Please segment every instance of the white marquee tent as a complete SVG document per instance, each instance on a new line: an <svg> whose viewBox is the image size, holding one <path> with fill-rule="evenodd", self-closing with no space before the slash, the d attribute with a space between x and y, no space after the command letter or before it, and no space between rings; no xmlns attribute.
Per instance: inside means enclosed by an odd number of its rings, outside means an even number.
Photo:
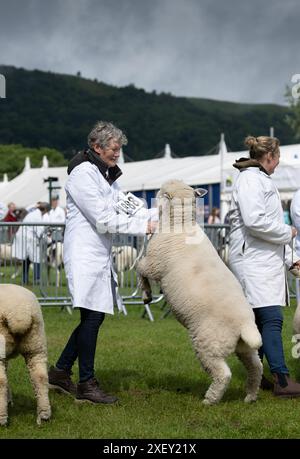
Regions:
<svg viewBox="0 0 300 459"><path fill-rule="evenodd" d="M155 159L124 163L122 156L119 163L123 173L119 180L119 184L124 191L134 191L138 192L159 189L162 183L169 179L180 179L192 186L197 186L221 183L221 199L223 216L227 209L234 179L238 172L231 166L237 158L249 156L246 151L234 152L227 152L226 144L222 136L219 146L219 154L204 156L194 156L179 158L172 158L169 145L166 145L164 157ZM48 183L43 181L49 177L57 177L59 181L52 184L62 188L58 191L61 206L65 206L66 200L64 188L67 177L67 167L48 167L48 161L44 156L42 168L31 168L29 159L27 159L23 172L11 181L7 181L7 177L0 184L0 201L7 203L11 201L15 202L19 207L32 205L38 201L49 201ZM281 162L273 177L283 199L291 199L292 195L300 186L300 143L295 145L281 146Z"/></svg>

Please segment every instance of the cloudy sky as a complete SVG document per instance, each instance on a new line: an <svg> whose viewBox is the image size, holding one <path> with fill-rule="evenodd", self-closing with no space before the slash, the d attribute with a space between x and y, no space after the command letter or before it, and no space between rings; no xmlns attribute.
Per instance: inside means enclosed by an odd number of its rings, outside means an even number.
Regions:
<svg viewBox="0 0 300 459"><path fill-rule="evenodd" d="M50 0L0 0L0 64L72 74L80 71L84 77L97 79L113 85L122 86L132 83L148 91L169 92L176 95L201 97L241 102L267 102L284 103L285 86L290 83L293 74L300 74L300 0Z"/></svg>

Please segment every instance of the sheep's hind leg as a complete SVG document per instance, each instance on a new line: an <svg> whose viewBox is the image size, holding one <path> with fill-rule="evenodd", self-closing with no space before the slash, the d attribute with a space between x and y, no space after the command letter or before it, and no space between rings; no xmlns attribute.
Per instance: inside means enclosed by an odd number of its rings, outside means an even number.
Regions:
<svg viewBox="0 0 300 459"><path fill-rule="evenodd" d="M32 356L30 355L25 357L26 362L30 375L31 380L34 390L37 402L37 424L41 425L41 421L46 421L50 419L51 415L51 409L49 400L48 389L48 377L47 368L46 357L40 355L36 355Z"/></svg>
<svg viewBox="0 0 300 459"><path fill-rule="evenodd" d="M248 349L250 350L246 352L236 352L238 357L245 367L247 371L247 375L246 392L247 394L244 400L247 403L255 402L257 399L261 381L263 369L262 364L258 355L257 351L252 350Z"/></svg>
<svg viewBox="0 0 300 459"><path fill-rule="evenodd" d="M4 426L7 424L8 418L8 383L6 370L6 366L3 360L0 360L0 426Z"/></svg>
<svg viewBox="0 0 300 459"><path fill-rule="evenodd" d="M144 302L144 304L149 304L152 300L152 295L151 286L149 281L147 277L146 262L146 257L144 257L138 264L137 269L140 279L140 284L142 291L142 298Z"/></svg>
<svg viewBox="0 0 300 459"><path fill-rule="evenodd" d="M202 404L210 405L218 403L222 398L230 382L231 378L231 371L226 362L223 358L218 358L206 356L204 358L203 354L200 359L204 369L213 379L213 381L206 393Z"/></svg>

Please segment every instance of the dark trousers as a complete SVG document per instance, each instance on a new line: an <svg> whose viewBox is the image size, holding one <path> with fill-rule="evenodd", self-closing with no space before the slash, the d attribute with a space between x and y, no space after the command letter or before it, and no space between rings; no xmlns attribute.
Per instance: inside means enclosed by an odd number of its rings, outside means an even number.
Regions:
<svg viewBox="0 0 300 459"><path fill-rule="evenodd" d="M84 382L94 377L94 363L97 339L99 329L105 317L105 313L104 313L83 308L80 308L80 323L71 335L66 346L63 351L56 364L56 368L63 369L70 371L78 356L80 383Z"/></svg>
<svg viewBox="0 0 300 459"><path fill-rule="evenodd" d="M263 344L259 351L259 355L262 361L264 355L265 355L272 373L280 373L289 374L289 371L285 363L284 353L281 332L282 332L283 318L282 311L280 306L268 306L266 307L254 308L255 319L258 329L261 334Z"/></svg>
<svg viewBox="0 0 300 459"><path fill-rule="evenodd" d="M23 284L28 284L29 278L29 270L30 264L31 262L29 258L28 258L22 261L22 276ZM33 263L34 275L33 273L34 279L34 283L39 282L40 278L40 263Z"/></svg>

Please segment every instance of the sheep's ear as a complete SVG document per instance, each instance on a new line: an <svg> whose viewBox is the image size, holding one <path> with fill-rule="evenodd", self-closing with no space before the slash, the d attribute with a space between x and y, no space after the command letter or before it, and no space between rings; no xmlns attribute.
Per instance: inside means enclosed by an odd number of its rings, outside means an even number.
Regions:
<svg viewBox="0 0 300 459"><path fill-rule="evenodd" d="M163 195L163 197L169 200L171 200L171 197L169 193L165 192Z"/></svg>
<svg viewBox="0 0 300 459"><path fill-rule="evenodd" d="M198 188L194 190L195 197L201 197L205 196L208 192L209 191L203 188Z"/></svg>

